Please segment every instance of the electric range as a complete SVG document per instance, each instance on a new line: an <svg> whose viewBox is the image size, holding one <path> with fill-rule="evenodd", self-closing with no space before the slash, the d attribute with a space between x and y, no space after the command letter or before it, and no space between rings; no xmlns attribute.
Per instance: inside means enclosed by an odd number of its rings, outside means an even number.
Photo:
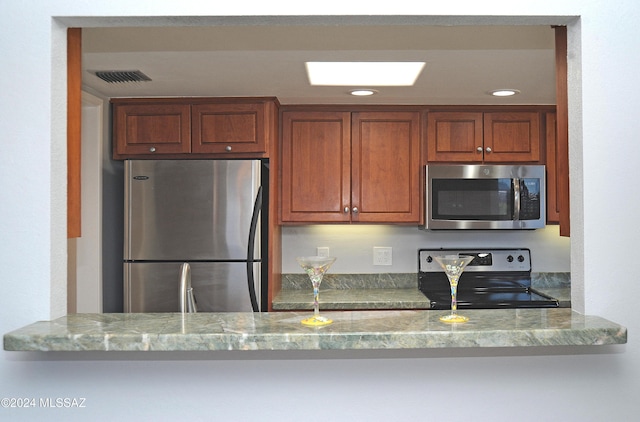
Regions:
<svg viewBox="0 0 640 422"><path fill-rule="evenodd" d="M419 249L418 254L419 266L418 279L419 289L430 301L431 309L451 309L451 289L447 278L443 270L433 257L440 255L469 255L475 257L464 270L459 279L457 290L457 309L542 308L559 307L559 301L531 287L531 254L529 249Z"/></svg>

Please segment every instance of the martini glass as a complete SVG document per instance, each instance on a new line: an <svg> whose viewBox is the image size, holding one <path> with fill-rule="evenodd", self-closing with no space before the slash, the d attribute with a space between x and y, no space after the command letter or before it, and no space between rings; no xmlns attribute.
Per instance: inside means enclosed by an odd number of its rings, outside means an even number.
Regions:
<svg viewBox="0 0 640 422"><path fill-rule="evenodd" d="M324 275L326 272L336 259L335 257L307 256L309 257L297 257L296 259L298 263L308 275L312 283L314 296L314 315L301 321L303 325L316 326L321 326L330 324L334 321L325 317L319 315L319 288Z"/></svg>
<svg viewBox="0 0 640 422"><path fill-rule="evenodd" d="M437 261L444 271L449 281L451 292L451 296L452 300L451 305L451 314L441 317L440 316L440 321L450 323L463 323L469 320L468 318L457 314L457 291L458 281L465 267L473 260L474 256L454 255L447 255L445 256L436 256L433 258Z"/></svg>

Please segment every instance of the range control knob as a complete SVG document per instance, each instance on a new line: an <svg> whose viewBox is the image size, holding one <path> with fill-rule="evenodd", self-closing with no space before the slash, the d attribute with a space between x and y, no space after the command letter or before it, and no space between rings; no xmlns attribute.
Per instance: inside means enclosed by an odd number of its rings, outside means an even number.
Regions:
<svg viewBox="0 0 640 422"><path fill-rule="evenodd" d="M517 259L518 259L518 262L524 262L525 259L523 255L519 255Z"/></svg>
<svg viewBox="0 0 640 422"><path fill-rule="evenodd" d="M507 257L507 261L509 262L513 262L514 259L512 255L508 255Z"/></svg>

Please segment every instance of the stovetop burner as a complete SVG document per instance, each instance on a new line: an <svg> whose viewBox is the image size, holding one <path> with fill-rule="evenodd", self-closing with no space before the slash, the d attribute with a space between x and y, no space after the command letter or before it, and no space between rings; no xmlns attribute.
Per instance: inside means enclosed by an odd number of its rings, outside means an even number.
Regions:
<svg viewBox="0 0 640 422"><path fill-rule="evenodd" d="M422 249L418 251L419 265L418 281L420 290L430 300L432 309L450 309L451 299L449 282L444 272L433 258L435 256L457 254L474 256L474 260L467 266L459 279L457 297L458 308L477 309L550 307L559 307L559 301L531 288L531 258L529 249L489 249L485 250L457 249Z"/></svg>

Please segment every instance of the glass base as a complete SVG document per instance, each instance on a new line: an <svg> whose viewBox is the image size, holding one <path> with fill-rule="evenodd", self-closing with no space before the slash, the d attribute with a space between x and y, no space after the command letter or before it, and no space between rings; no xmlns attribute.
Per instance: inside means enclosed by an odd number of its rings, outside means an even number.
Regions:
<svg viewBox="0 0 640 422"><path fill-rule="evenodd" d="M463 323L468 321L470 319L467 317L455 314L448 314L450 315L443 316L439 318L441 322L452 323Z"/></svg>
<svg viewBox="0 0 640 422"><path fill-rule="evenodd" d="M319 316L313 316L311 317L303 320L300 322L304 325L311 326L322 326L332 324L333 322L332 320L325 317Z"/></svg>

